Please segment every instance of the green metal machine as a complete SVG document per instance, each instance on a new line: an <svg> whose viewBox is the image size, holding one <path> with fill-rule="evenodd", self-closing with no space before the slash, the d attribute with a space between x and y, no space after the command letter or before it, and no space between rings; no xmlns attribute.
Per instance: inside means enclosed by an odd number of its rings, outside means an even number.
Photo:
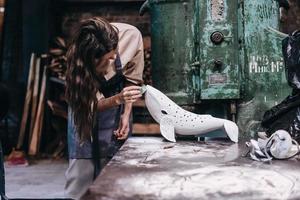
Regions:
<svg viewBox="0 0 300 200"><path fill-rule="evenodd" d="M258 129L262 116L266 110L275 105L287 96L290 91L287 85L281 49L281 41L284 35L279 32L279 8L276 1L271 0L147 0L141 9L143 13L147 8L151 14L152 48L152 74L154 86L166 94L177 103L186 106L195 112L213 114L214 116L228 118L237 122L243 136L248 137Z"/></svg>

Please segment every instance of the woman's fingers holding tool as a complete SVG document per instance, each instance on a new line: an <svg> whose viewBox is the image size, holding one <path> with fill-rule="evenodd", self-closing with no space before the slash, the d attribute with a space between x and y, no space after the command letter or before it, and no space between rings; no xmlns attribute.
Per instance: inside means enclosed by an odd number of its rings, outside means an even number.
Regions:
<svg viewBox="0 0 300 200"><path fill-rule="evenodd" d="M126 104L127 103L132 103L136 101L136 100L142 96L141 91L141 87L139 86L128 86L130 87L125 87L122 91L122 97Z"/></svg>

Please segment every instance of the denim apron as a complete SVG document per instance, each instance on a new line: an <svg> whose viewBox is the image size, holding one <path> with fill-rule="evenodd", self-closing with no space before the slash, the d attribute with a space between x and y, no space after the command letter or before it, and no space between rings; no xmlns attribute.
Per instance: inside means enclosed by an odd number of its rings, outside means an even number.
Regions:
<svg viewBox="0 0 300 200"><path fill-rule="evenodd" d="M96 113L93 130L93 140L81 141L80 140L75 128L72 112L69 107L68 114L68 143L69 159L93 159L95 166L95 176L102 169L105 164L109 161L122 145L124 141L117 140L113 132L118 128L120 117L123 112L123 106L116 106L101 112L99 111ZM104 96L106 98L110 97L120 92L123 88L125 78L122 72L122 67L119 55L118 55L115 61L115 65L116 73L111 79L107 80L103 78L99 78L100 86L99 90Z"/></svg>

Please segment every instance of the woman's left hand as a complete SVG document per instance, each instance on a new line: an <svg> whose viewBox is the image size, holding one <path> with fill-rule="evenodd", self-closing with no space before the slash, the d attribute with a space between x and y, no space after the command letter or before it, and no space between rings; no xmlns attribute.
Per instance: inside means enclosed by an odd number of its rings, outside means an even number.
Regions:
<svg viewBox="0 0 300 200"><path fill-rule="evenodd" d="M118 129L114 131L114 133L116 136L118 140L124 140L128 137L129 129L129 121L130 115L126 115L122 114L120 120L119 127Z"/></svg>

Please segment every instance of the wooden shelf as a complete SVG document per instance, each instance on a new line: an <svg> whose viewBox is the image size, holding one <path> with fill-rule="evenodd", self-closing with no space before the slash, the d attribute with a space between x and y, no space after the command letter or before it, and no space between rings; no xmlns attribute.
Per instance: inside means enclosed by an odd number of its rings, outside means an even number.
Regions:
<svg viewBox="0 0 300 200"><path fill-rule="evenodd" d="M133 126L132 134L137 135L159 135L160 133L160 129L159 124L154 123L146 124L138 123L134 123Z"/></svg>
<svg viewBox="0 0 300 200"><path fill-rule="evenodd" d="M64 85L65 85L65 81L56 77L50 77L49 79L50 81Z"/></svg>

